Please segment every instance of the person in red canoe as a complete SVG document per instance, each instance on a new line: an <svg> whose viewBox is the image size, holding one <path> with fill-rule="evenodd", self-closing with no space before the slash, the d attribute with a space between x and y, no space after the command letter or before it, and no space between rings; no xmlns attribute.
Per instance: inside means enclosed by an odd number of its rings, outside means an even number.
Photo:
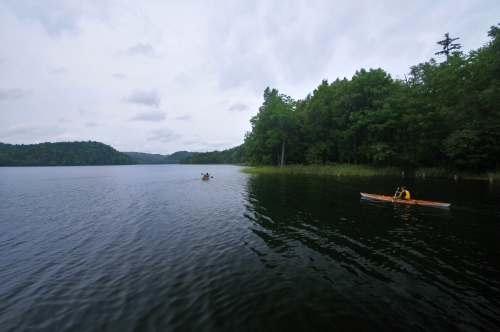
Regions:
<svg viewBox="0 0 500 332"><path fill-rule="evenodd" d="M410 198L410 192L405 188L407 187L402 186L401 191L396 191L396 195L398 195L394 198L398 199L402 199L409 200Z"/></svg>

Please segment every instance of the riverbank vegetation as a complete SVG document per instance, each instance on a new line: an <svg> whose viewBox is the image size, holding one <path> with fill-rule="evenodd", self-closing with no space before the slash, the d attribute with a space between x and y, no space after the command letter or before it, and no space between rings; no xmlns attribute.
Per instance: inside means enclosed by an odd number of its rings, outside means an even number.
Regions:
<svg viewBox="0 0 500 332"><path fill-rule="evenodd" d="M102 143L89 141L87 142L71 142L45 143L26 145L16 145L0 143L0 166L72 166L95 165L130 165L135 163L129 156L119 152L113 148Z"/></svg>
<svg viewBox="0 0 500 332"><path fill-rule="evenodd" d="M321 165L300 165L272 166L249 167L240 170L240 172L252 174L284 174L307 175L336 176L388 176L430 178L451 178L474 179L490 180L491 179L500 180L500 172L477 173L471 172L456 171L439 168L420 168L406 172L396 167L376 167L368 165L339 164Z"/></svg>
<svg viewBox="0 0 500 332"><path fill-rule="evenodd" d="M257 114L250 121L253 129L246 134L241 153L254 166L285 165L327 165L331 163L372 166L380 170L393 168L410 172L441 175L457 172L476 174L498 174L500 165L500 28L493 25L487 35L492 39L482 47L466 54L458 50L460 45L446 33L444 41L437 42L444 48L440 53L446 56L440 64L434 59L411 67L409 74L395 79L382 69L358 70L351 79L337 79L330 84L326 79L313 92L301 100L295 100L268 87L264 92L264 101ZM286 167L283 172L301 170L298 166ZM334 171L324 166L326 172Z"/></svg>
<svg viewBox="0 0 500 332"><path fill-rule="evenodd" d="M401 175L401 171L399 169L391 167L378 168L362 165L351 165L347 164L329 165L287 165L282 167L278 166L269 166L251 167L242 169L241 172L255 174L308 174L332 176L394 176Z"/></svg>

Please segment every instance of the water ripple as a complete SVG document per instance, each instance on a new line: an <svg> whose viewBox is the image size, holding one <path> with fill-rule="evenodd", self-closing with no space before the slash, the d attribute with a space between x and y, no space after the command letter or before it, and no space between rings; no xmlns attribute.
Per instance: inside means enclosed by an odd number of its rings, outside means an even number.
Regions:
<svg viewBox="0 0 500 332"><path fill-rule="evenodd" d="M170 330L220 331L313 330L496 330L500 324L500 293L497 237L499 226L491 213L477 213L480 207L492 205L480 200L476 206L439 211L359 200L359 191L394 190L387 179L359 179L312 177L255 176L238 173L235 166L148 165L143 166L94 167L16 168L0 169L0 264L0 326L6 331L118 330L123 331ZM409 183L417 192L432 196L440 182ZM467 201L453 192L448 196L456 205L467 206ZM215 176L208 181L201 181L197 174L207 171ZM498 196L496 187L488 187L493 199ZM467 191L481 190L475 182ZM446 192L448 183L437 192Z"/></svg>

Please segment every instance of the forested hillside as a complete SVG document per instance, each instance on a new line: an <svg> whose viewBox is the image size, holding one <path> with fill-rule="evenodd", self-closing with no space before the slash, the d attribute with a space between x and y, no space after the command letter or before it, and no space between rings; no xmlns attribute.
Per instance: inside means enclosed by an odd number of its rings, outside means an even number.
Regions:
<svg viewBox="0 0 500 332"><path fill-rule="evenodd" d="M245 150L243 145L236 147L232 148L221 151L217 151L195 154L181 160L180 163L183 164L230 164L245 163L247 159L246 157Z"/></svg>
<svg viewBox="0 0 500 332"><path fill-rule="evenodd" d="M165 161L168 156L169 155L154 154L138 152L122 152L132 158L133 160L139 164L161 164L166 163Z"/></svg>
<svg viewBox="0 0 500 332"><path fill-rule="evenodd" d="M170 155L153 154L137 152L123 152L132 158L133 160L139 164L179 164L182 158L186 158L198 152L178 151Z"/></svg>
<svg viewBox="0 0 500 332"><path fill-rule="evenodd" d="M181 163L181 161L185 158L189 158L190 156L194 156L198 154L198 152L179 151L178 151L168 156L167 161L168 159L169 163Z"/></svg>
<svg viewBox="0 0 500 332"><path fill-rule="evenodd" d="M0 143L0 166L66 166L89 165L128 165L136 163L128 156L103 143L87 141L89 142L72 142L50 143L44 143L28 145L15 145Z"/></svg>
<svg viewBox="0 0 500 332"><path fill-rule="evenodd" d="M481 171L498 169L500 165L500 28L493 25L487 35L492 39L482 47L465 54L459 51L460 45L446 33L444 41L437 42L442 46L442 51L435 53L445 55L440 63L433 59L411 67L409 75L402 78L394 79L382 69L358 70L351 80L340 78L329 84L325 79L306 99L296 101L274 89L267 88L264 92L264 101L257 115L251 118L252 130L246 134L244 144L241 148L253 165L273 165L284 164L322 164L334 162L409 167L449 167L466 170Z"/></svg>

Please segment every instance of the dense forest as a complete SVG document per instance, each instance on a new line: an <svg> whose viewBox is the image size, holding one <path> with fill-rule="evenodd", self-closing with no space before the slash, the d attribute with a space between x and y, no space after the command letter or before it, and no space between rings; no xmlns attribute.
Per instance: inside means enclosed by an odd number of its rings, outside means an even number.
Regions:
<svg viewBox="0 0 500 332"><path fill-rule="evenodd" d="M247 160L244 147L242 144L241 146L235 147L221 151L217 151L202 153L198 153L185 158L180 161L181 164L229 164L246 163Z"/></svg>
<svg viewBox="0 0 500 332"><path fill-rule="evenodd" d="M128 156L103 143L87 141L89 142L74 142L44 143L28 145L15 145L0 143L0 166L68 166L91 165L128 165L136 163Z"/></svg>
<svg viewBox="0 0 500 332"><path fill-rule="evenodd" d="M409 74L402 78L394 79L382 69L358 70L351 79L338 79L331 83L324 80L306 99L296 101L274 89L267 88L264 92L264 101L257 114L251 118L252 131L246 134L242 151L253 165L312 164L345 163L408 167L440 167L476 171L496 170L500 165L500 28L493 25L487 35L492 39L482 47L465 54L458 50L462 47L446 33L444 40L437 43L443 48L437 55L444 55L441 64L434 59L411 67Z"/></svg>
<svg viewBox="0 0 500 332"><path fill-rule="evenodd" d="M179 164L183 158L187 158L192 155L197 154L197 152L178 151L170 155L153 154L137 152L123 152L132 158L133 160L139 164Z"/></svg>

